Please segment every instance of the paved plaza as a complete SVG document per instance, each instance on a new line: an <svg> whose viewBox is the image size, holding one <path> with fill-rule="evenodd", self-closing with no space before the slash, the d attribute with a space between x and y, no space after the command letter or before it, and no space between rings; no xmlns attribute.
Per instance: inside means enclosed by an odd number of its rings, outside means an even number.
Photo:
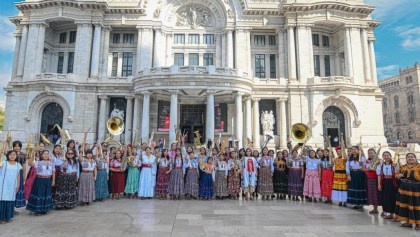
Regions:
<svg viewBox="0 0 420 237"><path fill-rule="evenodd" d="M95 203L87 207L78 207L72 210L60 211L53 211L45 216L33 217L25 210L20 209L20 215L16 217L12 223L0 226L0 236L18 237L41 236L45 237L52 236L56 237L79 236L113 236L117 237L134 236L156 236L160 237L171 236L218 236L241 236L312 237L321 236L348 237L352 236L359 237L367 236L372 237L391 237L420 236L418 231L400 228L396 223L385 221L377 215L368 215L367 210L363 212L355 211L349 208L341 208L335 205L329 205L318 203L304 203L281 200L269 201L243 201L239 200L187 201L134 200L122 199L118 201L107 200L103 203Z"/></svg>

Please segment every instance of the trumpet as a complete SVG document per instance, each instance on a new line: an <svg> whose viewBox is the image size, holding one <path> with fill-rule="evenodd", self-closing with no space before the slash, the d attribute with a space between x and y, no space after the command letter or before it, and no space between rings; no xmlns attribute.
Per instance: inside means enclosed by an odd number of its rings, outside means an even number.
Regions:
<svg viewBox="0 0 420 237"><path fill-rule="evenodd" d="M90 128L89 128L87 132L84 133L84 135L82 143L82 149L81 147L82 151L82 157L86 156L85 155L85 151L86 141L87 133L89 132Z"/></svg>
<svg viewBox="0 0 420 237"><path fill-rule="evenodd" d="M30 136L29 135L28 142L26 150L26 155L27 159L29 159L32 152L34 148L34 145L32 141L32 137Z"/></svg>
<svg viewBox="0 0 420 237"><path fill-rule="evenodd" d="M60 125L56 124L55 124L53 128L50 131L54 130L56 128L58 129L60 134L61 140L62 143L69 142L67 141L71 140L71 138L68 132L68 130L65 130L60 127Z"/></svg>
<svg viewBox="0 0 420 237"><path fill-rule="evenodd" d="M41 133L40 136L42 141L47 145L51 145L52 144L45 135L46 134Z"/></svg>
<svg viewBox="0 0 420 237"><path fill-rule="evenodd" d="M394 155L393 159L393 163L396 165L398 163L399 163L400 150L400 146L398 146L397 150Z"/></svg>
<svg viewBox="0 0 420 237"><path fill-rule="evenodd" d="M345 151L346 149L345 148L344 137L343 133L341 133L340 138L340 142L342 154L341 158L343 159L346 157L346 153L345 155L346 151Z"/></svg>
<svg viewBox="0 0 420 237"><path fill-rule="evenodd" d="M262 145L261 146L261 150L263 150L271 139L273 139L273 137L271 135L267 134L265 135L265 139Z"/></svg>
<svg viewBox="0 0 420 237"><path fill-rule="evenodd" d="M8 131L7 136L7 140L5 140L9 143L8 144L9 149L13 149L12 145L13 147L12 140L12 135L10 131Z"/></svg>
<svg viewBox="0 0 420 237"><path fill-rule="evenodd" d="M372 161L370 166L369 167L370 170L372 171L376 171L376 169L380 162L379 156L378 155L381 149L381 145L379 142L379 148L377 154L376 154L374 159Z"/></svg>
<svg viewBox="0 0 420 237"><path fill-rule="evenodd" d="M196 148L200 147L201 145L201 140L200 142L201 136L201 135L199 131L199 130L198 130L193 133L197 136L194 138L194 144Z"/></svg>

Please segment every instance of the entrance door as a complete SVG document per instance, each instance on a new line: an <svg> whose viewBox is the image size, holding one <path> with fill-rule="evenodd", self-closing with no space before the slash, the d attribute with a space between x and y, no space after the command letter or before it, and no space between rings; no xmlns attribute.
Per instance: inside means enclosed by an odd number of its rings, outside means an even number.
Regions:
<svg viewBox="0 0 420 237"><path fill-rule="evenodd" d="M344 144L340 144L340 137L342 133L343 135L344 141L346 140L344 115L342 111L338 108L334 106L328 106L330 107L326 108L323 114L323 133L324 137L330 136L331 140L331 147L335 147L339 145L346 145Z"/></svg>
<svg viewBox="0 0 420 237"><path fill-rule="evenodd" d="M180 124L181 132L185 132L188 131L188 136L186 142L187 143L193 143L194 141L195 136L194 132L198 130L199 131L201 136L202 136L201 140L201 144L203 144L205 135L204 132L205 124L206 106L204 105L195 105L197 104L191 105L187 105L183 104L182 106L181 104L181 122Z"/></svg>
<svg viewBox="0 0 420 237"><path fill-rule="evenodd" d="M328 128L327 131L327 136L330 136L331 140L331 147L335 147L339 145L339 138L340 136L337 128Z"/></svg>
<svg viewBox="0 0 420 237"><path fill-rule="evenodd" d="M42 112L41 125L40 133L41 133L45 134L48 139L52 142L55 143L59 136L59 132L57 128L53 129L54 125L58 124L61 128L63 124L63 110L61 106L57 103L50 103L44 108Z"/></svg>

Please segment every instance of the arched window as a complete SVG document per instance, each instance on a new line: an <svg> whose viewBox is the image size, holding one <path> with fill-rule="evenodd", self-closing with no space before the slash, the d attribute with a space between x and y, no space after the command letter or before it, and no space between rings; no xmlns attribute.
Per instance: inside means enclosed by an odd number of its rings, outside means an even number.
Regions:
<svg viewBox="0 0 420 237"><path fill-rule="evenodd" d="M394 102L395 108L399 108L399 97L398 96L394 96Z"/></svg>
<svg viewBox="0 0 420 237"><path fill-rule="evenodd" d="M392 138L392 132L391 131L387 131L385 134L386 137L388 142L391 142Z"/></svg>
<svg viewBox="0 0 420 237"><path fill-rule="evenodd" d="M403 132L399 131L397 133L397 138L399 141L402 137L402 133Z"/></svg>
<svg viewBox="0 0 420 237"><path fill-rule="evenodd" d="M386 109L387 109L387 100L385 97L383 100L383 108Z"/></svg>
<svg viewBox="0 0 420 237"><path fill-rule="evenodd" d="M410 140L414 139L415 135L415 132L411 130L408 132L408 139Z"/></svg>
<svg viewBox="0 0 420 237"><path fill-rule="evenodd" d="M395 119L397 124L401 123L401 117L400 112L397 112L395 115Z"/></svg>
<svg viewBox="0 0 420 237"><path fill-rule="evenodd" d="M410 109L409 114L409 122L415 122L416 118L416 114L414 109Z"/></svg>

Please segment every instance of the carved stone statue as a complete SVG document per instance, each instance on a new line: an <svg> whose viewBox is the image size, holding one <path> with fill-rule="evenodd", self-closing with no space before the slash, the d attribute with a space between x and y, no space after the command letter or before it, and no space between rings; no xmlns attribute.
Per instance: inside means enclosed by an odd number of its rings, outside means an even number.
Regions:
<svg viewBox="0 0 420 237"><path fill-rule="evenodd" d="M270 112L266 111L262 112L261 117L261 122L263 129L264 134L272 132L274 129L275 119L273 111L271 110Z"/></svg>
<svg viewBox="0 0 420 237"><path fill-rule="evenodd" d="M202 27L210 26L214 24L214 20L211 13L207 10L199 6L193 6L195 5L180 9L177 14L177 21L176 25L179 26L190 26L191 28Z"/></svg>

